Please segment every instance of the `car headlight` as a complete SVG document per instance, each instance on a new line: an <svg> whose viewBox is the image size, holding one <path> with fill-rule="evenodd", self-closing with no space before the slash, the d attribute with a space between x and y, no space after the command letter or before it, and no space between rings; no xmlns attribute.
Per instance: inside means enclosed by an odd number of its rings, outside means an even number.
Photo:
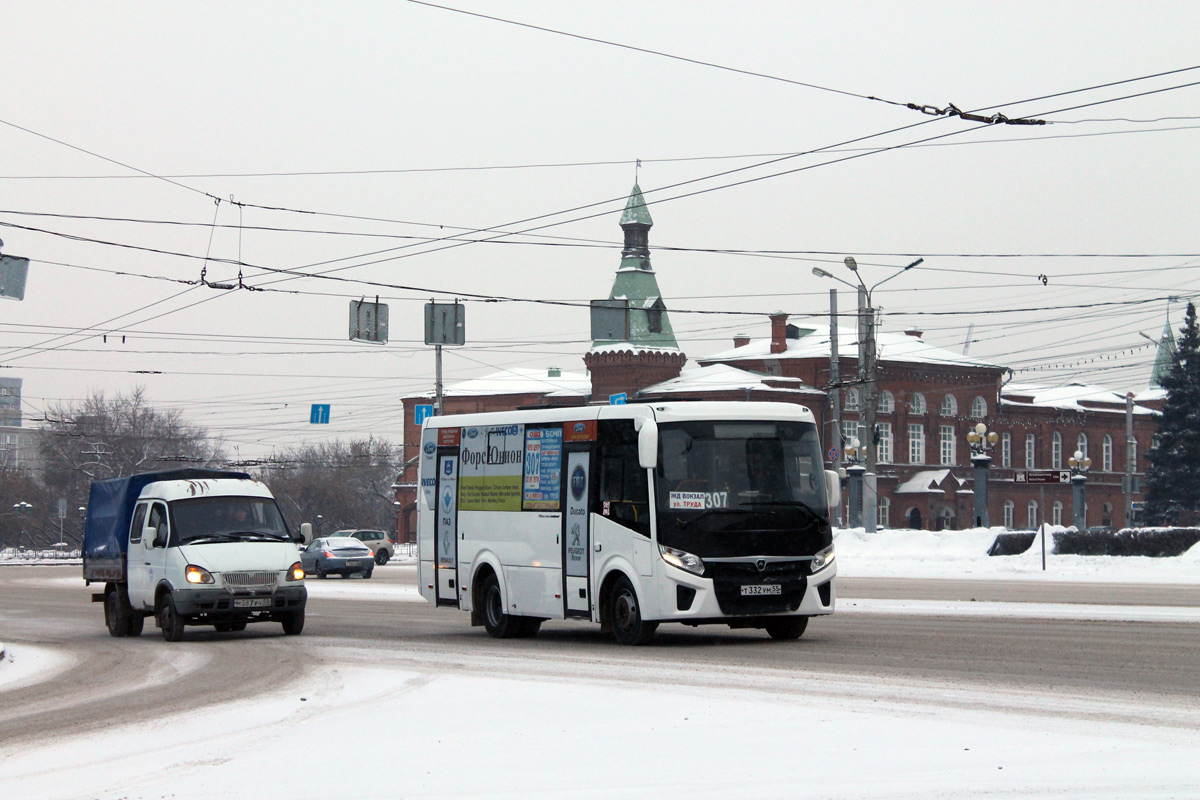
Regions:
<svg viewBox="0 0 1200 800"><path fill-rule="evenodd" d="M305 579L305 571L301 562L296 562L288 569L287 576L287 581L299 581Z"/></svg>
<svg viewBox="0 0 1200 800"><path fill-rule="evenodd" d="M811 573L815 573L824 569L834 562L835 556L834 545L831 544L814 555L811 564Z"/></svg>
<svg viewBox="0 0 1200 800"><path fill-rule="evenodd" d="M188 565L185 570L185 578L188 583L193 584L214 584L215 580L212 574L206 569L202 567L194 565Z"/></svg>
<svg viewBox="0 0 1200 800"><path fill-rule="evenodd" d="M662 559L671 565L701 576L705 570L704 562L697 556L687 552L665 546L660 544L659 548Z"/></svg>

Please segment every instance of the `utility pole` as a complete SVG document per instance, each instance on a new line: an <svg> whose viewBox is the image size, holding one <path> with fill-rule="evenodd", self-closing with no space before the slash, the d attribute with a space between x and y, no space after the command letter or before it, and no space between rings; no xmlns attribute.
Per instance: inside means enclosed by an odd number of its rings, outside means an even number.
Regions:
<svg viewBox="0 0 1200 800"><path fill-rule="evenodd" d="M840 480L844 473L842 465L844 444L842 440L841 413L840 373L838 339L838 313L837 290L832 288L829 292L830 300L830 373L831 434L828 440L835 453L831 466L838 475ZM835 513L837 520L841 521L841 507Z"/></svg>
<svg viewBox="0 0 1200 800"><path fill-rule="evenodd" d="M1136 455L1136 444L1133 433L1133 404L1134 396L1132 392L1126 394L1126 451L1124 489L1125 501L1124 527L1128 528L1133 526L1132 509L1132 503L1134 476L1134 463Z"/></svg>
<svg viewBox="0 0 1200 800"><path fill-rule="evenodd" d="M876 379L875 311L870 305L870 297L866 287L860 284L858 291L859 313L859 367L862 386L860 418L863 424L859 436L865 446L864 505L863 512L865 533L876 532L877 518L877 488L876 484L877 448L875 438L878 404L878 393Z"/></svg>

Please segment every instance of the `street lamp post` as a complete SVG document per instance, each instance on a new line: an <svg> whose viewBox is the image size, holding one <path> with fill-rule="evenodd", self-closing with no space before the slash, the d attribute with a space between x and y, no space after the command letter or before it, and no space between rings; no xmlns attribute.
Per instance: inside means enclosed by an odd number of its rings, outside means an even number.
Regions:
<svg viewBox="0 0 1200 800"><path fill-rule="evenodd" d="M988 508L988 477L991 460L990 454L999 438L995 432L989 432L986 425L980 421L967 435L971 450L971 460L974 471L974 527L989 528L990 524Z"/></svg>
<svg viewBox="0 0 1200 800"><path fill-rule="evenodd" d="M18 549L26 536L26 520L32 512L33 507L29 502L21 501L13 505L14 513L17 517L19 521L20 535L17 543Z"/></svg>
<svg viewBox="0 0 1200 800"><path fill-rule="evenodd" d="M1071 479L1073 494L1073 526L1078 530L1083 531L1086 526L1086 508L1085 489L1087 481L1087 474L1091 464L1091 458L1084 456L1081 450L1076 450L1068 462L1071 472Z"/></svg>
<svg viewBox="0 0 1200 800"><path fill-rule="evenodd" d="M872 293L882 284L923 263L923 258L919 258L898 271L867 287L859 272L857 262L851 255L844 259L844 264L857 278L857 286L815 266L811 272L818 277L831 278L856 290L858 298L858 359L859 379L862 385L860 420L860 435L866 439L864 476L867 486L872 489L869 510L862 510L863 494L859 496L858 512L860 517L865 517L865 531L873 533L876 529L876 513L874 484L877 457L876 438L876 425L878 405L876 332L877 328L876 310L872 304ZM851 482L851 518L856 513L852 477Z"/></svg>

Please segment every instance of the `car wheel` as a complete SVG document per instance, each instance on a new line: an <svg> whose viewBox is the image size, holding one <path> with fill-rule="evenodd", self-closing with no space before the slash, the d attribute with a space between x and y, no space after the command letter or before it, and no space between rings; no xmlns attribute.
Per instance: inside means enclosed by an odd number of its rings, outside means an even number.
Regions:
<svg viewBox="0 0 1200 800"><path fill-rule="evenodd" d="M796 616L767 620L764 626L769 636L776 640L792 640L799 639L806 630L809 618L805 616Z"/></svg>
<svg viewBox="0 0 1200 800"><path fill-rule="evenodd" d="M229 631L236 632L244 631L247 626L247 620L236 620L229 623Z"/></svg>
<svg viewBox="0 0 1200 800"><path fill-rule="evenodd" d="M218 632L229 632L232 630L232 626L230 622L226 621L224 622L220 622L214 623L214 629Z"/></svg>
<svg viewBox="0 0 1200 800"><path fill-rule="evenodd" d="M170 594L165 593L159 597L156 606L156 618L164 640L171 642L178 642L183 638L184 622L178 614Z"/></svg>
<svg viewBox="0 0 1200 800"><path fill-rule="evenodd" d="M303 630L305 619L305 614L303 609L288 612L283 615L281 620L283 629L285 635L299 635Z"/></svg>
<svg viewBox="0 0 1200 800"><path fill-rule="evenodd" d="M373 569L371 570L367 570L362 573L364 579L369 579L371 578L373 573Z"/></svg>
<svg viewBox="0 0 1200 800"><path fill-rule="evenodd" d="M381 549L375 553L375 560L376 564L381 566L384 565L389 561L390 557L389 553L385 550Z"/></svg>
<svg viewBox="0 0 1200 800"><path fill-rule="evenodd" d="M328 573L319 565L317 565L316 570L317 577L322 580L328 578Z"/></svg>
<svg viewBox="0 0 1200 800"><path fill-rule="evenodd" d="M617 579L609 598L609 618L613 635L617 643L625 645L646 645L653 639L658 623L644 620L641 613L640 604L635 591L629 580L623 576Z"/></svg>

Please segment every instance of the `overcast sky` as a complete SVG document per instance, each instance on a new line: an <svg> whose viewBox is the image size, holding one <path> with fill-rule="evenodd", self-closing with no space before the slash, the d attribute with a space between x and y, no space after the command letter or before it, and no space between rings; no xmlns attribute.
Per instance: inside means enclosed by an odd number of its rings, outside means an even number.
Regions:
<svg viewBox="0 0 1200 800"><path fill-rule="evenodd" d="M799 325L827 326L828 290L837 287L843 312L856 303L851 289L811 274L816 265L854 282L841 260L853 254L871 286L920 256L925 262L875 292L884 330L922 329L933 344L969 354L1014 367L1014 381L1055 385L1075 377L1123 391L1145 387L1157 340L1172 296L1194 297L1200 284L1196 223L1200 94L1194 2L1080 3L452 2L455 11L412 2L132 4L0 2L5 47L0 78L0 232L4 253L32 259L25 301L0 303L0 375L23 378L27 425L54 403L144 386L152 400L224 435L233 454L253 458L315 438L377 436L400 441L399 397L433 389L433 352L423 344L422 307L429 299L467 298L467 346L446 351L447 383L506 368L583 370L589 328L586 307L481 301L479 297L580 302L607 295L620 257L619 214L636 176L651 206L653 262L681 347L693 358L729 348L734 333L768 334L767 313L783 309ZM376 296L390 308L390 341L385 347L347 341L349 302ZM993 125L910 110L904 103L1042 120L1046 125ZM308 424L311 403L331 403L329 426ZM214 289L198 282L239 283L244 289Z"/></svg>

